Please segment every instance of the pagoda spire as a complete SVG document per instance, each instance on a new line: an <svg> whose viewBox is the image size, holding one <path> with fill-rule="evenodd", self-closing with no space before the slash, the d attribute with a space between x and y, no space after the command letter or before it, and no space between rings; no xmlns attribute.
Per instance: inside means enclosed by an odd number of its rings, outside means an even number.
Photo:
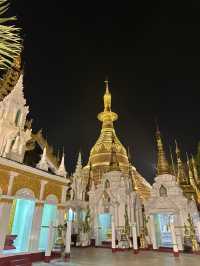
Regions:
<svg viewBox="0 0 200 266"><path fill-rule="evenodd" d="M74 175L79 176L80 176L82 168L82 156L80 150L79 152L77 162L75 171Z"/></svg>
<svg viewBox="0 0 200 266"><path fill-rule="evenodd" d="M111 107L112 97L109 88L109 83L107 78L104 82L105 84L106 89L103 97L104 107L104 111L98 114L98 118L102 123L103 121L103 126L106 123L111 125L111 127L113 127L112 122L118 119L118 115L115 113L111 111Z"/></svg>
<svg viewBox="0 0 200 266"><path fill-rule="evenodd" d="M191 168L190 160L189 159L187 154L186 153L187 159L187 163L188 169L189 179L190 183L194 190L196 195L196 197L199 203L200 201L200 192L195 179L193 174ZM191 161L193 161L193 156L192 155L192 159ZM193 166L193 162L192 163L192 168Z"/></svg>
<svg viewBox="0 0 200 266"><path fill-rule="evenodd" d="M37 165L36 166L37 168L41 170L48 171L49 166L47 160L47 156L46 145L43 150L43 155L42 153L41 159Z"/></svg>
<svg viewBox="0 0 200 266"><path fill-rule="evenodd" d="M157 126L156 133L157 149L158 153L157 158L157 173L158 175L167 174L169 173L169 167L168 162L166 158L165 152L163 147L162 138L161 140L161 135L158 125Z"/></svg>
<svg viewBox="0 0 200 266"><path fill-rule="evenodd" d="M193 179L193 175L190 164L190 161L187 152L186 154L187 162L188 172L189 180L192 186L193 186L193 181L194 183Z"/></svg>
<svg viewBox="0 0 200 266"><path fill-rule="evenodd" d="M195 161L193 155L192 155L191 159L192 163L192 167L194 175L195 180L198 185L199 181L197 169Z"/></svg>
<svg viewBox="0 0 200 266"><path fill-rule="evenodd" d="M180 149L176 140L175 141L176 148L175 152L176 150L177 166L177 181L179 184L183 182L185 183L186 182L187 184L187 179L185 175L184 168L181 158L181 157L180 153L181 155Z"/></svg>
<svg viewBox="0 0 200 266"><path fill-rule="evenodd" d="M106 86L106 90L104 96L104 111L111 111L111 102L112 98L111 94L109 90L109 82L107 78L105 81L104 80Z"/></svg>
<svg viewBox="0 0 200 266"><path fill-rule="evenodd" d="M56 174L63 177L67 177L67 173L65 165L65 155L63 150L63 152L62 159L59 167Z"/></svg>

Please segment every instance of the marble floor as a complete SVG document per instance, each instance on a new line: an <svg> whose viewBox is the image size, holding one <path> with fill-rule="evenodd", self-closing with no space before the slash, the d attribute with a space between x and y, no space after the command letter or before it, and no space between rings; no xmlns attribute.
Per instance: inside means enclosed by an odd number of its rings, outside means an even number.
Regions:
<svg viewBox="0 0 200 266"><path fill-rule="evenodd" d="M45 263L37 263L32 266L60 266L64 265L71 266L112 266L110 265L117 266L195 266L199 265L200 260L200 256L198 255L181 254L180 257L176 258L170 253L159 252L147 251L143 251L136 255L134 255L131 251L112 253L110 249L96 248L87 248L81 249L75 248L77 249L72 249L71 257L70 261L66 263L56 260L49 264Z"/></svg>

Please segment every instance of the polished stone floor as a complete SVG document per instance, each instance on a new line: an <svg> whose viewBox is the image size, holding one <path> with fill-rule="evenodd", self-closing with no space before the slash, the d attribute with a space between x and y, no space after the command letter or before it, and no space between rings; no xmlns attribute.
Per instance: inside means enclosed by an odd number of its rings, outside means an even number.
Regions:
<svg viewBox="0 0 200 266"><path fill-rule="evenodd" d="M44 265L60 266L64 265L71 266L112 266L110 265L117 266L200 266L200 256L198 255L181 254L179 258L176 258L170 253L147 251L140 252L139 254L135 255L131 251L112 253L110 249L96 248L87 248L81 249L75 248L77 249L72 249L71 258L66 264L60 261L55 261L49 264L45 263L41 263L33 264L35 266L46 266Z"/></svg>

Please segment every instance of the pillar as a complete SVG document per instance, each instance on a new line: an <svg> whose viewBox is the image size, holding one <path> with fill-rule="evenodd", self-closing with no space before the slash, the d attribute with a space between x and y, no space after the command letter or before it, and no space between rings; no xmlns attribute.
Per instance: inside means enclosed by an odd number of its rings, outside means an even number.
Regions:
<svg viewBox="0 0 200 266"><path fill-rule="evenodd" d="M136 223L133 223L132 227L132 231L133 243L133 249L135 254L139 253L138 252L138 247L137 238L137 234Z"/></svg>
<svg viewBox="0 0 200 266"><path fill-rule="evenodd" d="M31 234L30 236L29 247L29 251L38 251L39 243L40 234L41 228L42 218L44 203L38 202L36 202L34 212L32 224Z"/></svg>
<svg viewBox="0 0 200 266"><path fill-rule="evenodd" d="M44 196L45 185L49 182L45 180L41 180L40 193L39 200L42 201Z"/></svg>
<svg viewBox="0 0 200 266"><path fill-rule="evenodd" d="M153 215L150 215L150 226L151 234L151 238L153 249L158 249L157 244L156 238L155 225L154 219Z"/></svg>
<svg viewBox="0 0 200 266"><path fill-rule="evenodd" d="M13 185L14 179L14 177L18 175L18 174L14 172L10 172L9 182L8 186L7 195L10 196L11 196L12 192Z"/></svg>
<svg viewBox="0 0 200 266"><path fill-rule="evenodd" d="M66 202L66 196L68 187L66 186L62 186L62 193L61 198L61 202L64 203Z"/></svg>
<svg viewBox="0 0 200 266"><path fill-rule="evenodd" d="M5 240L6 240L6 236L8 232L8 227L10 218L10 214L13 201L12 199L5 198L1 198L3 199L0 199L0 250L1 252L4 248Z"/></svg>
<svg viewBox="0 0 200 266"><path fill-rule="evenodd" d="M198 242L200 242L200 221L197 221L196 226L196 234Z"/></svg>
<svg viewBox="0 0 200 266"><path fill-rule="evenodd" d="M112 229L112 252L115 252L116 250L116 243L115 228L115 224L113 214L111 218L112 219L111 223Z"/></svg>
<svg viewBox="0 0 200 266"><path fill-rule="evenodd" d="M47 248L45 252L45 262L50 262L51 254L51 253L53 246L54 233L53 222L51 222L49 226L48 239L48 243Z"/></svg>
<svg viewBox="0 0 200 266"><path fill-rule="evenodd" d="M175 255L176 257L179 256L179 251L177 241L176 235L175 228L173 223L170 223L170 229L172 238L173 248L174 257Z"/></svg>
<svg viewBox="0 0 200 266"><path fill-rule="evenodd" d="M94 223L95 237L95 245L96 247L100 245L99 240L99 228L98 219L98 215L96 209L94 211Z"/></svg>
<svg viewBox="0 0 200 266"><path fill-rule="evenodd" d="M67 227L65 239L65 258L71 257L70 256L71 240L71 230L72 222L70 221L67 222Z"/></svg>

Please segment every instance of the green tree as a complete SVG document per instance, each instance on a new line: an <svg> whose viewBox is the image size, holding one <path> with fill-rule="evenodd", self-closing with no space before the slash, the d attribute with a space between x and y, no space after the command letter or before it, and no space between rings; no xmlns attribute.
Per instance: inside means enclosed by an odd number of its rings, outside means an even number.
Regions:
<svg viewBox="0 0 200 266"><path fill-rule="evenodd" d="M0 0L0 69L6 69L10 67L13 61L21 52L22 45L22 41L20 35L20 29L9 23L11 23L16 20L16 17L4 17L4 16L8 9L10 4L8 0Z"/></svg>

